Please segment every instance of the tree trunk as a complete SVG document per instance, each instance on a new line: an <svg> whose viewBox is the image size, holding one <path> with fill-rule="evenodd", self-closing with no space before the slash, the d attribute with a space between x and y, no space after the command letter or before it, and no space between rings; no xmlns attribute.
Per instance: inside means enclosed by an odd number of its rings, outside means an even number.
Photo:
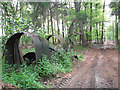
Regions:
<svg viewBox="0 0 120 90"><path fill-rule="evenodd" d="M90 43L92 40L92 1L90 4Z"/></svg>
<svg viewBox="0 0 120 90"><path fill-rule="evenodd" d="M104 30L103 32L104 28L104 23L102 21L102 28L101 39L101 44L103 44L103 36Z"/></svg>
<svg viewBox="0 0 120 90"><path fill-rule="evenodd" d="M85 16L87 12L86 9L87 8L86 5L88 4L85 4L84 8L85 6ZM87 44L88 42L88 33L86 33L87 42L86 40ZM86 26L86 32L88 32L88 26Z"/></svg>
<svg viewBox="0 0 120 90"><path fill-rule="evenodd" d="M52 35L54 35L53 24L52 17L53 19L52 12L50 9L50 19L51 23ZM54 43L54 37L52 37L53 45Z"/></svg>
<svg viewBox="0 0 120 90"><path fill-rule="evenodd" d="M86 45L86 41L83 29L83 22L80 20L78 20L79 24L79 28L81 35L82 42L82 46L85 47ZM73 0L76 2L74 2L75 6L75 9L78 14L80 11L80 4L79 6L78 2L75 1L77 0Z"/></svg>
<svg viewBox="0 0 120 90"><path fill-rule="evenodd" d="M59 23L59 20L57 18L57 23L58 35L60 35Z"/></svg>
<svg viewBox="0 0 120 90"><path fill-rule="evenodd" d="M96 21L96 29L97 41L98 43L98 23ZM97 18L97 12L98 4L95 5L95 10L96 16Z"/></svg>
<svg viewBox="0 0 120 90"><path fill-rule="evenodd" d="M64 39L64 20L62 20L62 33ZM68 32L68 34L69 34L69 33Z"/></svg>
<svg viewBox="0 0 120 90"><path fill-rule="evenodd" d="M117 19L118 21L117 16L118 15L115 15L116 19L115 20L115 27L116 31L115 29L115 35L116 45L120 44L118 42L118 26Z"/></svg>
<svg viewBox="0 0 120 90"><path fill-rule="evenodd" d="M119 29L118 33L120 36L120 0L118 3L118 31ZM118 46L120 46L120 37L118 37Z"/></svg>
<svg viewBox="0 0 120 90"><path fill-rule="evenodd" d="M101 40L101 44L103 44L103 40L104 28L104 18L105 6L105 0L104 0L103 11L103 18L102 25L102 29Z"/></svg>
<svg viewBox="0 0 120 90"><path fill-rule="evenodd" d="M114 21L112 25L113 25L112 28L113 26L113 42L114 42Z"/></svg>
<svg viewBox="0 0 120 90"><path fill-rule="evenodd" d="M48 28L47 26L48 30L48 35L49 33L49 14L48 17Z"/></svg>
<svg viewBox="0 0 120 90"><path fill-rule="evenodd" d="M98 24L96 22L96 29L97 41L98 43L98 29L97 31L98 27Z"/></svg>

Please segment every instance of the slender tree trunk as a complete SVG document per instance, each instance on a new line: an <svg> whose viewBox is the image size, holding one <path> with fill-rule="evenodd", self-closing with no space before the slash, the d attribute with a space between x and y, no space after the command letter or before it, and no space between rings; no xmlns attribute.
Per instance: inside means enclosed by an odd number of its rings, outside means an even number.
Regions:
<svg viewBox="0 0 120 90"><path fill-rule="evenodd" d="M92 40L92 1L90 4L90 43Z"/></svg>
<svg viewBox="0 0 120 90"><path fill-rule="evenodd" d="M54 35L53 24L52 17L53 19L52 12L50 9L50 19L51 23L52 35ZM54 43L54 37L52 37L53 45Z"/></svg>
<svg viewBox="0 0 120 90"><path fill-rule="evenodd" d="M103 20L102 23L102 31L101 40L101 44L103 44L103 40L104 28L104 22ZM103 19L104 21L104 16L105 8L105 0L104 0L103 11Z"/></svg>
<svg viewBox="0 0 120 90"><path fill-rule="evenodd" d="M96 29L97 41L98 43L98 29L97 31L98 27L98 24L96 22Z"/></svg>
<svg viewBox="0 0 120 90"><path fill-rule="evenodd" d="M112 28L113 26L113 42L114 42L114 21L112 25L113 25Z"/></svg>
<svg viewBox="0 0 120 90"><path fill-rule="evenodd" d="M57 16L57 31L58 35L60 35L60 31L59 24L60 22ZM58 40L58 43L60 43L60 40Z"/></svg>
<svg viewBox="0 0 120 90"><path fill-rule="evenodd" d="M22 15L23 4L22 3L24 2L20 2L20 17L22 17L23 13Z"/></svg>
<svg viewBox="0 0 120 90"><path fill-rule="evenodd" d="M60 35L59 23L59 20L57 18L57 23L58 35Z"/></svg>
<svg viewBox="0 0 120 90"><path fill-rule="evenodd" d="M64 39L64 20L62 20L62 33ZM69 34L69 33L68 32L68 34Z"/></svg>
<svg viewBox="0 0 120 90"><path fill-rule="evenodd" d="M45 20L43 23L43 31L45 28Z"/></svg>
<svg viewBox="0 0 120 90"><path fill-rule="evenodd" d="M115 35L116 45L118 45L118 26L117 19L118 21L117 16L118 15L115 15L116 19L115 20L115 27L116 31L115 29Z"/></svg>
<svg viewBox="0 0 120 90"><path fill-rule="evenodd" d="M3 12L1 8L1 14L2 12L1 18L2 16L1 21L1 26L2 32L2 36L4 36L4 32L3 25Z"/></svg>
<svg viewBox="0 0 120 90"><path fill-rule="evenodd" d="M49 33L49 14L48 17L48 28L47 26L48 30L48 35Z"/></svg>
<svg viewBox="0 0 120 90"><path fill-rule="evenodd" d="M83 22L80 20L78 20L79 24L79 28L81 35L82 42L82 46L84 46L85 48L86 44L86 41L83 29ZM75 1L75 3L74 1L76 12L79 13L80 11L80 5L79 5L77 1L76 3L76 0Z"/></svg>
<svg viewBox="0 0 120 90"><path fill-rule="evenodd" d="M102 21L102 28L101 39L101 44L103 44L103 38L104 30L103 32L104 27L104 23Z"/></svg>
<svg viewBox="0 0 120 90"><path fill-rule="evenodd" d="M120 0L118 3L118 33L120 36ZM118 36L118 46L120 46L120 38Z"/></svg>
<svg viewBox="0 0 120 90"><path fill-rule="evenodd" d="M98 23L96 21L96 29L97 41L98 43ZM95 5L95 10L96 16L97 18L97 12L98 4Z"/></svg>
<svg viewBox="0 0 120 90"><path fill-rule="evenodd" d="M87 40L86 41L88 44L88 26L86 26L86 33L87 31L86 36ZM87 4L85 4L85 16L87 12L86 9Z"/></svg>
<svg viewBox="0 0 120 90"><path fill-rule="evenodd" d="M53 26L55 30L54 31L54 35L57 35L56 27L57 27L55 19L53 22ZM54 44L56 44L57 40L58 39L54 38Z"/></svg>
<svg viewBox="0 0 120 90"><path fill-rule="evenodd" d="M2 29L1 27L2 31L2 45L6 44L5 43L3 36L4 36L4 29L3 28L4 24L3 26L4 18L3 20L4 15L3 17L3 12L1 8L2 16L1 21L1 25ZM2 52L4 50L4 46L2 46Z"/></svg>
<svg viewBox="0 0 120 90"><path fill-rule="evenodd" d="M88 34L86 34L87 42L88 43L89 38ZM86 32L88 32L88 26L86 26Z"/></svg>

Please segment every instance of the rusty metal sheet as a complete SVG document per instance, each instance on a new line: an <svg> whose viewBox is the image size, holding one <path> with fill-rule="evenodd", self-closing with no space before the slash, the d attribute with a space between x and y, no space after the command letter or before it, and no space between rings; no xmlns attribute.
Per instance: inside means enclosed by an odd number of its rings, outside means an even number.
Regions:
<svg viewBox="0 0 120 90"><path fill-rule="evenodd" d="M60 41L63 48L64 49L67 51L69 44L69 42L65 41L65 39L58 35L50 35L45 38L48 40L48 42L51 37L55 37Z"/></svg>
<svg viewBox="0 0 120 90"><path fill-rule="evenodd" d="M19 50L17 46L16 45L18 42L15 41L20 39L20 37L25 33L17 33L15 34L9 38L7 42L6 41L5 50L5 61L8 61L8 64L14 64L19 62L20 65L21 64L20 60L21 61L20 59L22 58L18 58L21 56L17 53L19 53ZM14 61L17 60L18 62ZM17 55L17 56L16 57L16 55Z"/></svg>
<svg viewBox="0 0 120 90"><path fill-rule="evenodd" d="M65 43L65 39L58 35L50 35L45 38L49 41L50 38L52 37L56 37L61 43Z"/></svg>
<svg viewBox="0 0 120 90"><path fill-rule="evenodd" d="M40 40L42 44L43 54L47 55L48 57L49 59L51 55L50 53L49 44L47 40L45 40L47 39L43 37L39 37L39 41Z"/></svg>
<svg viewBox="0 0 120 90"><path fill-rule="evenodd" d="M35 36L29 33L25 32L21 32L17 33L10 37L7 42L5 46L5 61L8 61L8 64L15 64L16 63L18 65L22 64L23 60L21 59L23 59L23 55L21 54L21 50L19 48L19 40L22 35L25 34L30 37L31 37L31 39L33 42L35 50L36 62L37 63L39 59L42 59L42 54L46 54L49 58L50 57L50 53L48 41L44 38L37 36Z"/></svg>

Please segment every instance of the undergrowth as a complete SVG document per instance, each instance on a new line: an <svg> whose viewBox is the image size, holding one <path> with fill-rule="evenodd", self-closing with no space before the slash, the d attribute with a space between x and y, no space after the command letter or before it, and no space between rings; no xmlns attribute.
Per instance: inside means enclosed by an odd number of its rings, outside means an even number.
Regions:
<svg viewBox="0 0 120 90"><path fill-rule="evenodd" d="M76 53L72 50L71 50L68 52L64 51L66 50L61 50L61 51L54 53L56 52L52 53L54 54L52 55L50 60L49 61L45 55L44 54L42 60L39 60L38 64L36 65L32 65L32 64L28 66L23 63L22 65L18 66L14 64L15 65L10 65L3 63L2 66L2 81L8 83L10 83L19 87L26 88L41 88L48 87L48 85L46 86L41 83L43 79L43 78L48 79L52 77L56 77L57 73L62 73L71 72L72 70L72 62L76 61L75 60L74 58L73 60L73 55L74 55L78 54ZM79 60L81 60L82 56L82 54L78 55Z"/></svg>
<svg viewBox="0 0 120 90"><path fill-rule="evenodd" d="M120 50L120 46L118 46L117 45L116 50Z"/></svg>
<svg viewBox="0 0 120 90"><path fill-rule="evenodd" d="M86 48L82 46L78 46L76 47L74 48L76 49L83 50L87 49Z"/></svg>

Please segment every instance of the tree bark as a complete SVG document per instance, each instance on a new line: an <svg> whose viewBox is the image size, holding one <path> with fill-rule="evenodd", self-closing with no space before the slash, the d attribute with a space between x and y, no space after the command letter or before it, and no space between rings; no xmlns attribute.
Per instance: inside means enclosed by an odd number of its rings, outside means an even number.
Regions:
<svg viewBox="0 0 120 90"><path fill-rule="evenodd" d="M62 20L62 33L64 39L64 20ZM69 34L69 33L68 32L68 34Z"/></svg>
<svg viewBox="0 0 120 90"><path fill-rule="evenodd" d="M97 39L97 43L98 41L98 30L96 30ZM98 24L96 22L96 29L98 28Z"/></svg>
<svg viewBox="0 0 120 90"><path fill-rule="evenodd" d="M92 40L92 1L90 4L90 43Z"/></svg>
<svg viewBox="0 0 120 90"><path fill-rule="evenodd" d="M51 23L52 35L54 35L53 24L52 17L53 19L52 12L50 9L50 19ZM54 43L54 37L52 37L53 45Z"/></svg>
<svg viewBox="0 0 120 90"><path fill-rule="evenodd" d="M97 41L98 43L98 23L96 21L96 29ZM95 5L95 10L96 16L97 18L97 12L98 4Z"/></svg>
<svg viewBox="0 0 120 90"><path fill-rule="evenodd" d="M113 42L114 42L114 21L112 25L113 25L112 28L113 26Z"/></svg>
<svg viewBox="0 0 120 90"><path fill-rule="evenodd" d="M105 0L104 0L103 11L103 18L102 25L102 29L101 40L101 44L103 44L103 40L104 28L104 18L105 6Z"/></svg>
<svg viewBox="0 0 120 90"><path fill-rule="evenodd" d="M117 16L118 15L115 15L116 19L115 20L115 27L116 31L115 29L115 35L116 45L119 45L118 40L118 26L117 19L118 21Z"/></svg>
<svg viewBox="0 0 120 90"><path fill-rule="evenodd" d="M119 29L118 33L120 36L120 0L118 3L118 31ZM120 46L120 38L118 36L118 46Z"/></svg>
<svg viewBox="0 0 120 90"><path fill-rule="evenodd" d="M48 16L48 35L49 33L49 14Z"/></svg>
<svg viewBox="0 0 120 90"><path fill-rule="evenodd" d="M58 35L60 35L59 23L59 20L57 18L57 23Z"/></svg>
<svg viewBox="0 0 120 90"><path fill-rule="evenodd" d="M79 18L78 22L81 23L79 25L79 29L81 34L82 44L83 47L86 47L86 41L83 29L83 23ZM75 1L77 0L73 0L76 2L74 2L75 6L75 9L78 14L80 11L80 4L79 6L78 2Z"/></svg>
<svg viewBox="0 0 120 90"><path fill-rule="evenodd" d="M86 36L87 40L86 41L88 44L88 26L86 26L86 33L87 31ZM85 16L87 12L86 9L87 8L86 5L88 4L85 4L84 8L85 6Z"/></svg>

